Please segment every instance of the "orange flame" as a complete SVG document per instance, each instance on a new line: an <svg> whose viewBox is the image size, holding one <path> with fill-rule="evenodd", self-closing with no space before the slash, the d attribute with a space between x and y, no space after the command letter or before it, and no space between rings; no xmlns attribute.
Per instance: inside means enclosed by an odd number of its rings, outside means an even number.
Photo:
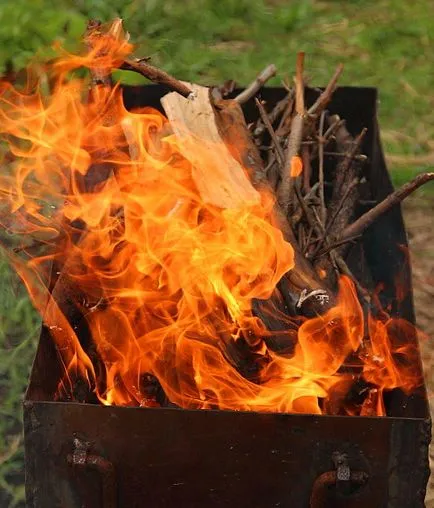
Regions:
<svg viewBox="0 0 434 508"><path fill-rule="evenodd" d="M302 158L297 155L292 157L290 167L290 176L294 178L298 177L302 172L303 168Z"/></svg>
<svg viewBox="0 0 434 508"><path fill-rule="evenodd" d="M269 350L263 340L272 334L252 311L253 299L269 300L282 276L294 266L293 249L272 224L273 199L264 193L259 204L247 204L236 209L218 209L203 202L192 178L192 165L181 154L166 118L148 107L130 112L124 108L120 87L95 86L87 100L88 81L70 77L70 73L81 67L106 70L116 66L132 49L123 36L118 25L113 25L104 37L91 40L89 52L82 56L65 54L51 66L51 92L45 95L41 87L20 89L2 82L0 92L0 131L14 159L0 177L0 217L7 230L47 245L49 252L26 261L10 253L11 261L27 286L31 298L43 316L60 353L66 372L59 389L74 394L74 380L84 379L103 404L158 406L155 396L149 393L148 379L157 379L169 401L182 407L267 411L323 413L340 390L347 391L354 377L361 377L381 391L399 387L410 392L421 382L413 353L399 337L414 332L406 322L368 318L370 340L364 344L365 320L352 282L344 276L340 282L338 304L325 315L303 322L296 333L293 354L280 355ZM92 353L84 348L58 302L55 289L49 287L47 260L63 266L65 285L60 287L61 296L72 287L73 303L85 317L92 339ZM251 378L242 374L230 349L245 339L257 364L257 373ZM376 414L384 414L384 406L372 395ZM301 161L291 161L292 176L301 171ZM350 414L364 412L343 407L338 411ZM209 166L215 165L212 152L208 152ZM200 152L200 140L191 141ZM269 303L268 312L276 312Z"/></svg>

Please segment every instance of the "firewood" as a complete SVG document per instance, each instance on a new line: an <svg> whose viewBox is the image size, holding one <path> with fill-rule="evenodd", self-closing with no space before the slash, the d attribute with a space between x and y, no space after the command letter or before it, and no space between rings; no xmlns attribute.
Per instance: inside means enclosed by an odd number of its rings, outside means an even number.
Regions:
<svg viewBox="0 0 434 508"><path fill-rule="evenodd" d="M95 42L103 36L101 31L102 23L98 20L92 19L88 21L84 38L87 47L89 52L94 49ZM112 86L111 72L111 68L92 68L90 71L92 79L91 93L96 86L102 86L108 88ZM118 20L115 20L112 25L116 31L119 24ZM104 56L100 54L99 56Z"/></svg>
<svg viewBox="0 0 434 508"><path fill-rule="evenodd" d="M166 72L148 63L149 58L137 58L133 59L126 59L118 64L118 69L135 72L154 82L165 85L185 97L193 98L195 96L190 88L184 83L180 81ZM108 27L104 27L100 21L92 19L88 22L87 28L84 39L89 51L93 46L93 42L98 38L103 36L118 37L121 33L126 42L129 38L129 34L123 35L122 26L122 20L117 17ZM106 85L111 85L111 72L114 68L110 67L101 69L95 69L91 70L93 85L101 84Z"/></svg>
<svg viewBox="0 0 434 508"><path fill-rule="evenodd" d="M345 228L341 236L341 241L361 234L382 215L401 202L421 186L433 180L434 180L434 173L422 173L409 182L405 184L387 197L373 208L367 212L354 222Z"/></svg>
<svg viewBox="0 0 434 508"><path fill-rule="evenodd" d="M337 280L336 274L332 269L332 264L336 265L337 257L343 258L349 243L358 235L348 236L346 240L341 243L337 238L342 230L350 223L354 216L359 197L358 188L358 183L361 177L363 162L355 159L360 150L360 146L366 132L365 128L354 140L343 123L336 131L336 143L338 151L345 156L338 162L334 175L332 196L328 208L329 219L311 256L312 258L316 258L315 265L316 270L325 272L328 285L336 288ZM337 124L340 117L334 116L329 119L330 125ZM324 258L324 253L330 252L336 249L333 256ZM338 266L342 266L343 259L339 259ZM321 208L326 205L322 200Z"/></svg>
<svg viewBox="0 0 434 508"><path fill-rule="evenodd" d="M247 171L251 182L256 189L266 179L265 172L265 168L258 149L256 145L252 142L251 135L248 129L243 112L239 103L234 100L215 100L213 104L215 113L215 120L222 139L228 148L231 154Z"/></svg>
<svg viewBox="0 0 434 508"><path fill-rule="evenodd" d="M329 288L319 281L314 270L310 264L306 259L299 245L299 241L294 234L292 229L285 217L285 214L277 202L275 205L275 215L277 227L282 231L286 240L294 247L295 259L295 268L286 274L280 283L281 291L286 301L287 306L291 314L297 313L306 316L311 316L323 313L333 305L334 301L333 295ZM256 100L257 105L263 122L269 133L280 165L284 164L285 157L276 134L273 129L269 118L263 106L260 101ZM310 214L306 208L302 199L301 206L310 218ZM301 199L296 185L295 188L296 196ZM303 108L302 104L299 106L300 112ZM297 300L294 302L294 295L297 295Z"/></svg>
<svg viewBox="0 0 434 508"><path fill-rule="evenodd" d="M309 146L305 145L301 148L302 153L303 173L303 192L308 193L311 187L310 185L311 175L312 175L311 156Z"/></svg>
<svg viewBox="0 0 434 508"><path fill-rule="evenodd" d="M118 67L123 70L133 71L141 75L154 82L165 85L178 93L183 97L193 99L194 97L194 92L187 84L180 81L164 71L150 64L142 59L138 59L134 60L126 60Z"/></svg>
<svg viewBox="0 0 434 508"><path fill-rule="evenodd" d="M166 114L178 139L179 148L184 157L192 163L192 176L203 202L222 208L233 208L250 203L259 203L260 195L254 188L240 163L234 159L219 133L215 118L215 112L211 102L209 89L202 86L188 84L196 96L194 100L188 100L176 93L172 92L164 96L161 101Z"/></svg>
<svg viewBox="0 0 434 508"><path fill-rule="evenodd" d="M226 80L222 85L217 88L218 92L218 97L221 98L225 98L232 93L235 89L237 85L235 81L231 79L232 80Z"/></svg>
<svg viewBox="0 0 434 508"><path fill-rule="evenodd" d="M323 112L325 108L331 100L334 91L336 90L337 82L343 70L343 65L339 64L335 72L330 81L323 92L319 97L315 103L308 109L308 114L312 116L313 115L319 116Z"/></svg>
<svg viewBox="0 0 434 508"><path fill-rule="evenodd" d="M114 127L119 121L120 113L111 93L114 84L111 73L112 69L108 67L93 67L89 69L91 76L91 85L89 91L89 102L96 102L103 113L102 118L105 127ZM116 166L109 162L101 162L110 160L110 154L105 147L104 140L101 140L100 148L96 151L92 151L93 161L85 175L74 175L78 185L88 193L98 185L104 183L112 176L116 175ZM108 27L104 27L100 21L92 19L88 22L84 38L88 51L93 51L102 38L126 38L122 30L122 20L117 18ZM119 133L120 138L124 138L128 147L130 155L133 159L137 151L135 140L131 137L128 124L124 121L120 124L121 129ZM99 57L104 57L104 45L101 46Z"/></svg>
<svg viewBox="0 0 434 508"><path fill-rule="evenodd" d="M238 95L235 99L239 104L242 104L253 98L269 79L276 75L277 70L275 65L272 64L267 66L245 90Z"/></svg>
<svg viewBox="0 0 434 508"><path fill-rule="evenodd" d="M264 172L254 144L247 130L247 126L240 116L238 111L231 101L219 101L214 108L209 89L196 85L189 85L197 95L194 101L189 101L174 93L170 93L163 97L161 102L177 136L181 152L193 165L193 179L203 200L220 208L233 208L248 203L258 203L260 198L259 192L252 185L243 167L243 162L253 158L256 165L255 184L260 189L267 185ZM295 267L285 275L287 294L283 296L296 304L300 301L301 293L308 295L301 306L295 307L300 314L308 306L310 314L315 308L319 314L325 311L333 300L332 294L319 280L313 268L300 251L296 238L282 210L276 203L272 220L282 232L285 239L292 245L295 255ZM243 145L231 153L222 136L222 131L231 139L243 139ZM214 156L208 157L211 149ZM197 150L200 145L204 150Z"/></svg>
<svg viewBox="0 0 434 508"><path fill-rule="evenodd" d="M323 226L325 225L327 212L325 204L324 183L324 148L325 140L323 136L324 131L324 127L325 115L323 111L320 117L319 136L318 140L319 148L318 146L319 160L318 178L319 186L320 208L320 215L321 223Z"/></svg>
<svg viewBox="0 0 434 508"><path fill-rule="evenodd" d="M373 417L378 415L378 405L381 400L381 392L376 388L371 388L368 393L361 407L360 412L360 416Z"/></svg>
<svg viewBox="0 0 434 508"><path fill-rule="evenodd" d="M275 202L274 211L274 219L277 227L281 230L286 241L293 246L295 258L295 267L284 276L283 289L282 293L291 315L298 314L307 315L322 314L332 305L333 299L331 292L319 281L313 268L303 255L300 249L295 235L284 213L279 204ZM268 187L265 177L264 165L250 135L241 110L238 105L234 106L230 101L218 102L217 122L222 133L232 132L231 136L223 138L225 142L231 144L238 139L242 140L238 149L232 152L239 162L250 164L250 176L256 188ZM261 104L257 101L258 106L272 138L276 144L276 151L280 160L283 164L284 155L278 144L275 134L269 122L266 118L266 114ZM309 296L303 300L303 305L299 304L303 293ZM226 127L229 122L230 128Z"/></svg>
<svg viewBox="0 0 434 508"><path fill-rule="evenodd" d="M298 156L302 139L305 115L304 100L304 86L303 81L304 59L304 53L298 53L297 59L295 83L296 89L296 114L293 119L291 125L291 131L288 140L287 148L284 165L282 166L281 181L277 191L277 195L279 203L285 213L287 212L293 196L293 188L295 176L293 171L294 159Z"/></svg>
<svg viewBox="0 0 434 508"><path fill-rule="evenodd" d="M366 133L365 128L356 139L351 136L344 125L342 125L336 132L336 142L338 151L345 155L338 163L335 173L332 196L329 206L329 215L333 217L333 222L329 222L328 233L332 236L336 236L336 232L341 231L353 218L358 199L358 186L351 183L356 179L360 179L361 175L362 165L361 161L355 159L356 155L360 153L360 147ZM337 117L331 117L330 122L332 123L340 119ZM342 197L348 193L346 198L342 203Z"/></svg>
<svg viewBox="0 0 434 508"><path fill-rule="evenodd" d="M267 331L264 338L264 341L270 350L283 355L292 355L297 341L297 330L298 326L296 321L291 322L288 318L292 312L288 307L285 300L282 295L280 289L276 288L271 297L267 301L255 299L252 302L252 313L260 319Z"/></svg>
<svg viewBox="0 0 434 508"><path fill-rule="evenodd" d="M292 99L292 93L288 93L286 97L281 100L275 105L273 109L268 115L269 119L272 124L281 118L285 111L291 108L290 107ZM256 138L260 137L267 129L264 123L259 119L253 131L253 137Z"/></svg>
<svg viewBox="0 0 434 508"><path fill-rule="evenodd" d="M272 126L272 123L264 107L261 102L257 99L254 100L258 108L260 115L265 127L270 135L273 145L272 145L274 149L280 165L282 166L285 161L285 156L282 148L274 130Z"/></svg>

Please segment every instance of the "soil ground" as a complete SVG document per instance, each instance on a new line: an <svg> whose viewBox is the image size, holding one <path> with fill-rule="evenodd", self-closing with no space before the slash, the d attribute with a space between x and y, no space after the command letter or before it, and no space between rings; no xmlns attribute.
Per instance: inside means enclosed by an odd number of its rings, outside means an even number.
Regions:
<svg viewBox="0 0 434 508"><path fill-rule="evenodd" d="M430 401L432 418L434 418L434 406L432 398L434 393L434 324L433 313L434 289L434 198L414 198L406 202L403 208L404 217L408 233L411 254L415 305L418 325L422 332L420 343L428 395ZM426 498L426 508L434 508L434 474L432 474L428 486ZM434 468L434 446L431 446L430 456L431 472Z"/></svg>

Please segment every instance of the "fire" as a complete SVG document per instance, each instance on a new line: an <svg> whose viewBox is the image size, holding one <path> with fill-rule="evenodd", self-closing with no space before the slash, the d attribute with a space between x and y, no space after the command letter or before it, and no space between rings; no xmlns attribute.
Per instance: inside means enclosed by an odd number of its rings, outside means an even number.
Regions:
<svg viewBox="0 0 434 508"><path fill-rule="evenodd" d="M89 80L77 77L77 70L84 67L103 74L133 50L116 22L105 37L88 40L88 50L83 56L64 54L50 66L48 75L19 89L4 81L0 90L0 130L13 162L4 165L0 179L0 218L4 228L23 239L22 252L29 254L37 243L36 254L19 257L11 244L5 245L8 257L23 280L56 345L66 373L59 386L59 398L76 398L75 384L83 379L102 404L151 406L160 405L154 389L157 382L170 402L185 408L321 413L366 414L367 406L355 408L343 402L337 410L333 409L356 379L362 379L371 390L369 401L375 414L385 414L381 393L397 387L410 392L421 382L411 351L401 337L414 331L408 323L387 318L365 318L353 284L346 276L341 279L337 305L324 315L297 324L296 334L289 317L287 334L295 338L292 354L278 354L267 348L266 339L272 335L251 308L254 300L268 300L267 312L276 312L270 300L281 277L294 266L293 250L273 224L273 198L264 191L259 202L247 202L235 209L220 209L203 202L192 178L193 165L183 157L166 118L156 110L144 108L130 112L125 109L119 85L94 84L89 93ZM61 299L69 302L85 319L79 328L91 337L90 348L68 316ZM243 373L236 356L240 344L247 348L256 372ZM200 138L190 140L206 165L215 166L212 150L204 151ZM54 288L49 285L51 264L59 270L59 281ZM291 165L294 173L302 170L298 159Z"/></svg>
<svg viewBox="0 0 434 508"><path fill-rule="evenodd" d="M291 162L290 171L291 177L295 177L299 176L302 172L303 167L302 163L302 159L298 156L293 156Z"/></svg>

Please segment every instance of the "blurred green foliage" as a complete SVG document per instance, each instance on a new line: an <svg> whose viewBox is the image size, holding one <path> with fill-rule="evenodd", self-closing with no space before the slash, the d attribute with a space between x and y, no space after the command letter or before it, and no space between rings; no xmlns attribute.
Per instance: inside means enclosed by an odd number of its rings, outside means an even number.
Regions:
<svg viewBox="0 0 434 508"><path fill-rule="evenodd" d="M32 307L29 303L24 289L4 260L0 258L0 401L0 506L12 508L17 505L22 506L24 494L23 479L23 460L21 414L21 403L34 353L39 327L39 319Z"/></svg>
<svg viewBox="0 0 434 508"><path fill-rule="evenodd" d="M151 56L154 63L179 77L210 84L232 78L245 85L268 63L275 63L280 71L280 79L293 73L296 51L304 50L307 55L306 68L311 83L321 85L326 83L338 63L343 61L345 68L341 83L380 87L380 120L386 152L397 155L434 153L434 117L431 112L434 99L434 37L432 29L432 1L378 0L317 1L311 0L135 0L3 0L0 4L0 71L9 68L20 69L33 58L42 59L53 55L52 42L60 43L70 50L78 47L87 19L97 18L107 22L116 16L122 17L140 56ZM0 395L1 399L0 442L0 506L19 506L23 499L22 450L20 443L20 403L34 350L38 319L28 303L23 290L4 262L0 262ZM409 179L416 172L427 169L427 165L405 164L405 160L391 171L396 182ZM145 82L142 78L123 74L121 78L138 83Z"/></svg>

